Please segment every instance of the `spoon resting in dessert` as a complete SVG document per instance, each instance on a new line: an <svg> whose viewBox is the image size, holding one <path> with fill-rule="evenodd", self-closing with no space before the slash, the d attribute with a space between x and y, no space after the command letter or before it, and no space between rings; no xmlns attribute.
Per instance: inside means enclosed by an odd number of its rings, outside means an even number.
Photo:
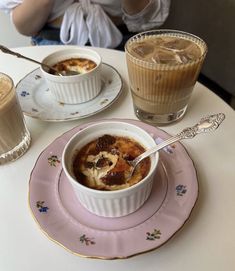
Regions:
<svg viewBox="0 0 235 271"><path fill-rule="evenodd" d="M78 75L79 73L75 71L69 70L65 70L67 71L60 72L56 69L48 65L38 61L25 56L13 51L2 45L0 45L0 50L4 53L16 56L16 57L20 58L33 62L42 66L43 67L47 68L47 72L55 75L62 76L67 76Z"/></svg>
<svg viewBox="0 0 235 271"><path fill-rule="evenodd" d="M215 131L220 125L225 118L225 115L222 113L217 113L219 114L210 115L203 118L195 125L191 127L186 128L176 135L171 137L168 139L162 142L155 147L146 151L140 155L138 156L133 160L128 160L129 166L130 164L132 168L130 172L129 177L130 178L133 174L137 165L144 159L154 153L175 142L179 141L183 139L190 139L194 138L197 134L210 132L211 131Z"/></svg>

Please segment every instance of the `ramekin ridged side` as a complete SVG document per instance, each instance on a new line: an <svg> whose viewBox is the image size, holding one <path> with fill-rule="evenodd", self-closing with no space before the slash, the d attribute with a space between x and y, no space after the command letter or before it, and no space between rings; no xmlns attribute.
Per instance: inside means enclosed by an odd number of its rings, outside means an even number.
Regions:
<svg viewBox="0 0 235 271"><path fill-rule="evenodd" d="M68 104L72 104L83 103L88 101L94 98L100 93L101 89L100 69L101 67L100 66L98 71L97 69L96 72L88 75L81 79L82 80L71 82L58 82L57 80L53 80L53 78L47 78L47 83L49 88L55 99L59 102Z"/></svg>
<svg viewBox="0 0 235 271"><path fill-rule="evenodd" d="M127 215L134 212L140 208L145 202L148 198L151 192L152 188L153 180L153 176L141 187L135 190L137 191L126 193L126 196L119 197L114 195L112 198L101 198L94 195L91 195L87 193L83 193L80 189L79 192L74 186L74 190L82 205L90 212L100 216L109 217L119 217Z"/></svg>

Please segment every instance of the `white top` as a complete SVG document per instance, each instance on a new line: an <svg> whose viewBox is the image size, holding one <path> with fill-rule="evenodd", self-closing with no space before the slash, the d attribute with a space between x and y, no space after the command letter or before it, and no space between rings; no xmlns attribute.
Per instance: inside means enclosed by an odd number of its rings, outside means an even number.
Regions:
<svg viewBox="0 0 235 271"><path fill-rule="evenodd" d="M89 38L91 45L98 47L114 48L119 45L122 39L122 34L117 28L107 15L107 13L113 16L120 16L131 32L138 32L158 27L163 24L167 17L169 12L170 0L150 0L148 5L140 12L134 15L128 15L122 8L120 0L82 0L78 1L70 0L55 0L54 6L48 20L49 22L63 15L64 15L61 27L61 41L65 44L74 44L85 45ZM10 13L16 6L20 4L24 0L2 0L0 3L0 9Z"/></svg>
<svg viewBox="0 0 235 271"><path fill-rule="evenodd" d="M54 270L59 271L67 270L72 271L80 270L85 271L118 271L122 270L149 271L161 270L168 271L180 271L184 270L197 271L235 271L234 253L235 249L235 172L234 168L235 162L235 111L212 92L197 82L186 114L182 120L176 123L161 128L172 135L180 132L183 128L192 126L202 117L208 114L223 112L226 116L225 120L217 130L209 134L199 135L191 140L184 140L182 143L186 148L195 165L199 183L199 198L188 221L174 237L158 249L129 259L109 261L82 258L70 253L60 246L47 238L40 230L37 224L32 217L28 205L28 184L31 172L38 157L43 150L60 135L72 128L85 123L106 118L125 118L136 119L132 105L131 96L128 86L128 79L124 53L119 51L97 48L96 51L100 53L104 62L112 65L120 74L124 83L122 95L111 107L93 116L75 121L50 123L27 117L26 122L32 137L32 144L27 153L18 160L14 162L0 167L0 181L1 185L0 194L1 215L0 232L0 270L7 271L15 271L19 270L30 271ZM39 67L36 64L1 53L0 54L1 71L10 75L16 84L28 73ZM66 46L33 46L14 49L18 52L40 61L49 53L66 48Z"/></svg>

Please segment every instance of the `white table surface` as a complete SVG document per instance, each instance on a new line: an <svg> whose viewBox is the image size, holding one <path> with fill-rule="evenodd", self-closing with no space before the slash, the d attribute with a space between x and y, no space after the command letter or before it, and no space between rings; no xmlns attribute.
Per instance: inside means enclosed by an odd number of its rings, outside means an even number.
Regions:
<svg viewBox="0 0 235 271"><path fill-rule="evenodd" d="M56 123L46 122L26 117L26 121L32 137L32 143L28 152L17 161L0 167L0 212L1 216L0 229L0 271L22 270L26 271L65 270L90 270L103 271L110 270L114 271L127 270L160 270L171 271L184 270L196 271L208 270L219 271L223 270L230 271L235 271L235 146L234 142L235 136L235 111L217 96L205 87L197 82L185 117L179 122L161 128L171 134L175 134L185 127L192 126L202 117L208 114L223 112L226 116L225 120L215 133L208 135L200 135L192 140L188 140L183 142L195 164L198 176L199 186L199 197L195 207L188 221L179 232L164 245L153 251L123 260L103 260L82 258L72 254L47 238L39 229L30 213L28 205L28 183L31 171L41 151L61 134L82 123L104 118L127 118L136 119L133 110L128 84L127 71L124 53L117 51L97 48L96 50L101 54L104 62L110 64L118 70L124 82L124 88L120 97L111 107L100 113L91 117L80 120ZM0 52L0 71L10 75L16 83L29 72L37 67L37 65ZM15 50L30 57L40 60L48 54L62 48L57 46L29 47L15 48Z"/></svg>

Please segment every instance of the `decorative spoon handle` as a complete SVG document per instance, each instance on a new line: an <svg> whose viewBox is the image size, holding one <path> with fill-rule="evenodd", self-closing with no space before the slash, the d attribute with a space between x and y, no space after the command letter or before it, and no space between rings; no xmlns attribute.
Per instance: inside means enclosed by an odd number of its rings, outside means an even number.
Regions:
<svg viewBox="0 0 235 271"><path fill-rule="evenodd" d="M191 139L196 136L196 135L201 133L205 133L216 130L225 118L225 115L222 113L217 113L219 114L210 115L203 118L194 126L192 127L186 128L176 135L166 140L159 144L155 147L146 151L131 161L127 161L133 166L133 170L131 174L132 174L137 164L145 158L152 154L169 145L177 141L184 139Z"/></svg>
<svg viewBox="0 0 235 271"><path fill-rule="evenodd" d="M215 131L219 126L225 118L225 115L222 113L217 113L219 114L210 115L203 118L198 122L195 126L184 129L183 131L178 134L178 135L180 138L181 139L189 139L195 137L197 134L210 132L211 131Z"/></svg>

